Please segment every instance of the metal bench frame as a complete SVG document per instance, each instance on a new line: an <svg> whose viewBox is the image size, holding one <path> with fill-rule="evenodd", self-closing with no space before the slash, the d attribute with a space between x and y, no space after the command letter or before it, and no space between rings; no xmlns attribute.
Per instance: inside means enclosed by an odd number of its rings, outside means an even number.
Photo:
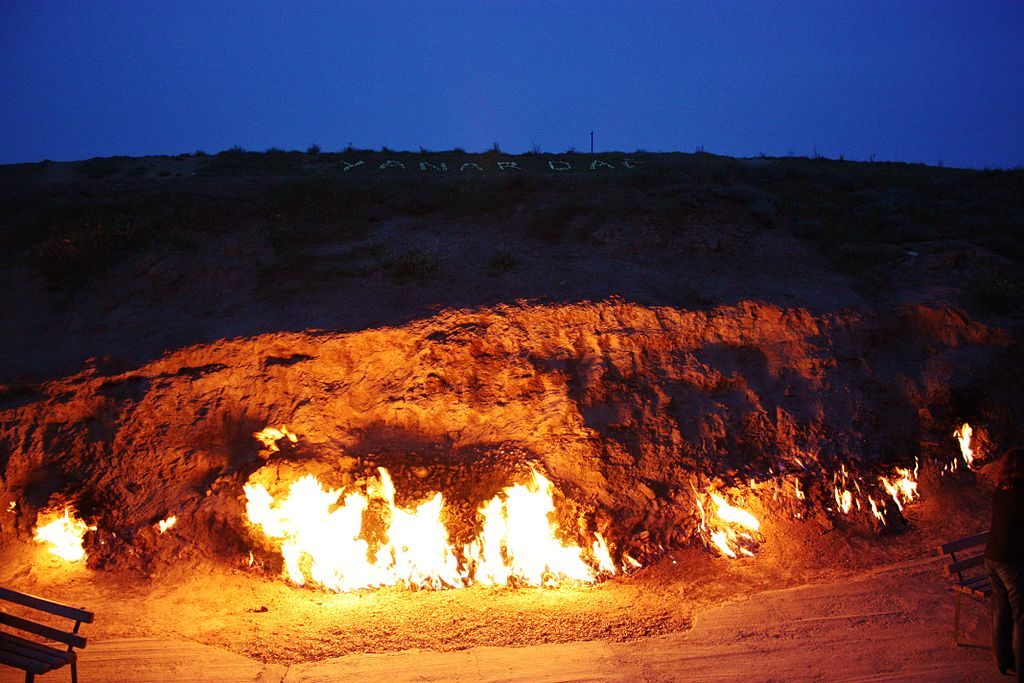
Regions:
<svg viewBox="0 0 1024 683"><path fill-rule="evenodd" d="M955 597L954 630L954 643L959 646L965 644L960 642L960 620L962 597L964 596L984 604L991 596L992 586L989 576L984 570L984 552L990 532L987 531L945 543L937 547L938 554L947 557L949 561L944 567L945 574L955 581L951 587ZM982 571L978 572L980 566Z"/></svg>
<svg viewBox="0 0 1024 683"><path fill-rule="evenodd" d="M69 631L43 624L0 610L0 625L61 644L59 648L48 644L25 638L6 629L0 630L0 663L24 670L26 683L33 683L35 675L46 673L70 664L72 683L77 683L77 656L73 648L85 648L86 638L78 634L81 623L92 623L94 614L84 609L76 608L35 596L0 587L0 603L7 602L74 621L74 627Z"/></svg>

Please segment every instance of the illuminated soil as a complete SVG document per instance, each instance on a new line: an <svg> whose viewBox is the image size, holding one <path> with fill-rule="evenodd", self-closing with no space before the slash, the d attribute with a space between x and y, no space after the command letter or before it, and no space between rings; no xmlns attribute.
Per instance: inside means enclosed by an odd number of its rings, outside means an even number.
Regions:
<svg viewBox="0 0 1024 683"><path fill-rule="evenodd" d="M869 345L878 329L858 311L822 317L752 303L698 314L613 302L565 307L506 307L494 311L452 312L406 327L343 335L273 335L185 349L125 373L96 368L39 387L48 396L5 411L3 439L9 450L2 494L20 505L0 513L6 531L4 581L25 590L57 594L105 613L92 632L98 638L149 636L192 639L273 662L299 662L347 653L638 638L686 629L699 609L767 589L800 585L840 572L920 555L943 538L984 525L984 489L967 469L940 477L939 468L959 455L949 431L922 416L949 414L948 375L957 357L997 359L1007 340L998 332L941 309L906 308L902 344ZM582 519L607 535L618 563L628 552L649 568L596 585L553 589L408 591L393 589L342 595L287 585L273 546L245 523L242 485L255 471L284 483L310 471L337 485L355 485L381 464L393 471L401 505L440 490L453 507L471 511L531 463L555 481L563 530ZM901 515L890 503L884 528L865 509L842 516L835 508L829 473L838 461L867 478L907 459L892 455L892 444L910 444L922 440L920 486L925 500ZM764 543L757 557L732 562L707 551L695 497L707 486L729 491L761 519ZM70 572L38 546L27 545L36 510L66 499L99 531L86 535L90 569ZM262 451L252 432L267 425L286 425L300 437L277 453ZM899 384L885 384L868 366L899 361ZM162 537L153 524L172 513L180 522ZM944 503L965 511L953 522L941 515ZM918 420L901 420L915 404ZM883 413L874 396L888 396ZM930 352L914 352L926 338Z"/></svg>
<svg viewBox="0 0 1024 683"><path fill-rule="evenodd" d="M38 386L39 395L3 412L3 442L8 453L1 499L20 502L0 513L4 531L4 573L11 585L102 608L106 616L93 630L96 637L162 636L191 639L274 662L296 662L348 653L639 638L686 629L698 610L723 601L928 552L942 538L976 530L985 512L984 493L973 472L939 473L960 452L947 426L956 422L948 389L950 374L964 358L984 370L999 360L1008 342L1005 335L949 310L921 306L901 309L899 337L859 310L822 316L753 303L698 313L612 302L566 306L515 306L486 311L452 311L408 326L345 334L279 334L191 347L126 372L95 368ZM287 585L275 547L245 522L242 486L254 473L282 485L309 471L336 485L358 487L380 465L393 472L401 506L440 490L461 519L533 465L553 479L562 534L580 524L604 532L620 567L627 553L648 568L589 588L408 591L393 589L339 595ZM876 489L888 521L881 526L864 506L844 516L836 509L831 479L840 463L872 485L874 476L911 462L905 452L921 453L919 486L925 500L903 514ZM697 498L706 490L724 490L761 520L762 549L756 557L735 561L715 557L702 526ZM85 535L89 569L76 575L29 541L37 512L66 502L98 530ZM299 438L275 454L262 449L252 433L268 425L287 425ZM180 521L163 536L154 524L173 513ZM888 364L902 368L891 380L874 370ZM943 505L965 511L955 522L942 516ZM469 529L449 524L453 538Z"/></svg>
<svg viewBox="0 0 1024 683"><path fill-rule="evenodd" d="M474 589L417 592L392 589L343 595L299 588L255 571L189 562L146 576L70 568L35 546L8 546L22 569L0 573L0 582L26 591L59 595L67 602L86 605L97 612L97 621L86 628L93 643L116 638L148 637L197 641L272 663L297 663L362 652L389 652L412 649L448 651L480 646L518 646L600 639L624 642L684 630L707 609L766 591L863 576L874 566L931 556L938 541L970 532L987 523L985 479L978 483L947 481L907 511L912 528L899 534L830 533L795 522L771 527L759 556L735 561L717 558L700 549L674 551L650 568L594 586L556 589ZM952 518L945 513L951 504L963 512ZM859 606L845 605L843 613L855 613Z"/></svg>
<svg viewBox="0 0 1024 683"><path fill-rule="evenodd" d="M909 453L921 453L923 476L933 476L957 455L949 430L958 420L951 404L950 378L966 358L987 373L1009 343L1007 336L948 310L909 306L884 325L857 310L821 316L751 302L700 313L611 302L557 307L503 307L492 311L452 312L410 325L348 334L278 334L191 347L125 373L94 367L78 375L42 384L26 403L0 412L6 461L0 499L19 502L0 514L5 526L28 538L39 510L69 501L98 531L86 538L91 567L161 569L184 552L216 557L233 566L258 545L244 521L242 486L269 458L265 478L286 483L310 471L342 487L360 482L382 465L392 470L401 505L440 490L463 520L532 462L550 476L561 496L557 506L568 530L579 522L609 538L617 562L626 552L645 565L668 549L703 544L700 509L706 490L728 490L760 517L800 518L828 529L835 523L833 481L841 466L863 478L866 492L883 502L875 478L897 466L914 467ZM287 425L299 442L277 453L262 452L252 433L267 426ZM159 539L153 524L171 514L179 517L175 543ZM873 531L876 523L863 502L850 521ZM884 502L888 525L900 527L899 510ZM457 540L466 529L455 523L448 528ZM893 377L879 372L884 367L900 367Z"/></svg>
<svg viewBox="0 0 1024 683"><path fill-rule="evenodd" d="M324 156L286 178L223 167L204 176L200 159L156 160L142 176L85 177L74 164L1 169L0 256L0 475L0 583L96 609L95 638L151 636L196 640L272 662L301 662L349 653L640 638L685 630L709 607L771 589L862 575L874 566L930 556L936 543L986 526L987 480L968 468L942 473L960 456L952 430L967 421L976 426L979 466L1022 436L1024 379L1018 175L787 160L726 160L705 155L643 155L646 168L619 176L532 174L438 181L377 175L353 180ZM554 481L561 535L581 545L599 531L609 540L616 564L635 557L644 569L585 588L329 593L286 583L276 548L245 522L243 485L253 477L278 488L309 471L335 486L359 488L382 465L393 474L401 506L440 490L450 505L449 531L462 541L474 532L476 506L535 467ZM716 556L700 509L714 490L756 515L762 522L758 555L734 561ZM86 535L87 568L67 568L31 541L38 512L69 506L97 530ZM917 468L920 500L901 511L878 483L898 467ZM253 432L285 425L300 438L273 455L262 449ZM837 510L836 475L845 470L864 488L848 515ZM173 513L179 524L161 537L154 525ZM870 513L868 495L878 502L883 523Z"/></svg>

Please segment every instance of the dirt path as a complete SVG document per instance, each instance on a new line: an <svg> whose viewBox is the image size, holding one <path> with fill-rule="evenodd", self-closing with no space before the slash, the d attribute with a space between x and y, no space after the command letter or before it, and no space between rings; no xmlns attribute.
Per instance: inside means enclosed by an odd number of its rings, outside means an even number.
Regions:
<svg viewBox="0 0 1024 683"><path fill-rule="evenodd" d="M999 681L987 647L955 647L951 641L952 600L935 559L925 558L889 565L830 582L766 592L698 613L691 631L622 643L594 641L512 648L480 647L454 652L408 651L391 654L361 654L289 666L260 663L233 653L195 643L139 638L94 642L81 654L83 681L256 681L273 682L374 680L403 681L535 681L577 680L716 681L816 680L880 681ZM986 642L987 610L971 602L964 607L964 631L970 643ZM23 680L15 670L1 669L0 683Z"/></svg>

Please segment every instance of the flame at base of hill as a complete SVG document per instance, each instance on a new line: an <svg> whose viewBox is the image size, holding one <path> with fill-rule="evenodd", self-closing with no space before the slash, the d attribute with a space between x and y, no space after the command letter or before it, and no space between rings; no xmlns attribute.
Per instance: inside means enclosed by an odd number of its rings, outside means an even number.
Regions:
<svg viewBox="0 0 1024 683"><path fill-rule="evenodd" d="M42 383L0 405L0 500L17 502L16 511L0 510L0 535L31 541L39 514L72 506L76 516L98 529L79 536L89 566L149 571L177 563L189 553L242 567L250 560L299 582L345 590L355 586L400 585L435 587L588 581L655 561L669 549L699 545L741 559L772 542L773 519L801 520L826 528L900 529L909 503L929 490L929 473L946 467L946 481L968 479L1005 430L1007 419L984 409L984 395L1016 360L1006 334L946 308L907 306L876 316L860 308L823 314L751 301L691 311L614 301L502 306L474 311L446 311L405 325L346 333L276 333L185 348L130 370L97 362L77 375ZM967 414L954 398L954 376L982 376ZM546 547L537 559L521 550L527 538ZM366 558L361 569L347 567L331 554ZM729 507L754 514L758 528L730 515ZM310 529L289 527L292 516L315 519Z"/></svg>
<svg viewBox="0 0 1024 683"><path fill-rule="evenodd" d="M33 536L35 541L45 544L51 554L69 562L77 562L86 559L86 552L83 544L86 531L96 531L97 526L90 526L73 514L70 507L66 507L61 511L57 511L41 514L37 520Z"/></svg>
<svg viewBox="0 0 1024 683"><path fill-rule="evenodd" d="M419 588L456 588L475 584L554 586L563 581L592 582L601 574L616 574L605 539L597 532L588 550L557 538L560 531L554 521L553 483L535 470L527 483L509 486L478 509L482 523L478 535L460 550L453 545L444 522L444 497L439 491L417 505L402 507L395 504L395 488L388 470L379 467L379 476L370 482L365 492L328 489L311 473L291 482L286 495L276 501L260 483L245 484L247 519L270 538L279 540L286 574L298 586L310 581L337 592L399 584Z"/></svg>

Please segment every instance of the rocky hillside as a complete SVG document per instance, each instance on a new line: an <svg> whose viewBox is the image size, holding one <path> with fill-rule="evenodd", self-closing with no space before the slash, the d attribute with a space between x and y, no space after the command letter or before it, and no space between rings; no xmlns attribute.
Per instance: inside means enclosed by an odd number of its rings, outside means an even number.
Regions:
<svg viewBox="0 0 1024 683"><path fill-rule="evenodd" d="M859 304L878 309L897 303L936 303L968 310L973 318L1005 326L1018 324L1024 295L1024 171L978 171L795 158L734 159L704 154L525 155L347 151L338 154L237 151L158 158L117 158L0 167L0 314L6 325L0 341L0 383L8 385L76 372L87 358L109 356L133 365L190 344L270 332L316 329L348 331L408 323L447 308L473 309L518 301L571 303L617 296L637 304L697 310L748 300L824 313Z"/></svg>
<svg viewBox="0 0 1024 683"><path fill-rule="evenodd" d="M993 449L1020 438L1021 338L1024 174L800 159L735 160L704 155L491 155L369 153L256 155L234 150L219 155L43 164L2 168L4 335L0 341L0 495L20 504L0 514L5 538L28 538L37 511L67 501L102 530L92 537L91 563L144 568L183 548L156 542L152 523L174 512L186 520L193 550L229 558L253 546L242 521L242 487L253 475L281 482L304 470L345 486L387 465L405 495L441 490L468 527L476 507L530 462L551 475L575 515L612 539L617 552L653 561L667 548L698 544L704 533L699 499L709 487L760 492L754 505L765 519L805 519L830 529L838 522L833 487L841 470L868 480L919 460L934 477L953 455L950 429L964 420L980 425ZM252 432L284 424L301 438L267 460ZM875 522L866 508L841 524L868 527ZM899 527L901 512L889 504L887 526Z"/></svg>

